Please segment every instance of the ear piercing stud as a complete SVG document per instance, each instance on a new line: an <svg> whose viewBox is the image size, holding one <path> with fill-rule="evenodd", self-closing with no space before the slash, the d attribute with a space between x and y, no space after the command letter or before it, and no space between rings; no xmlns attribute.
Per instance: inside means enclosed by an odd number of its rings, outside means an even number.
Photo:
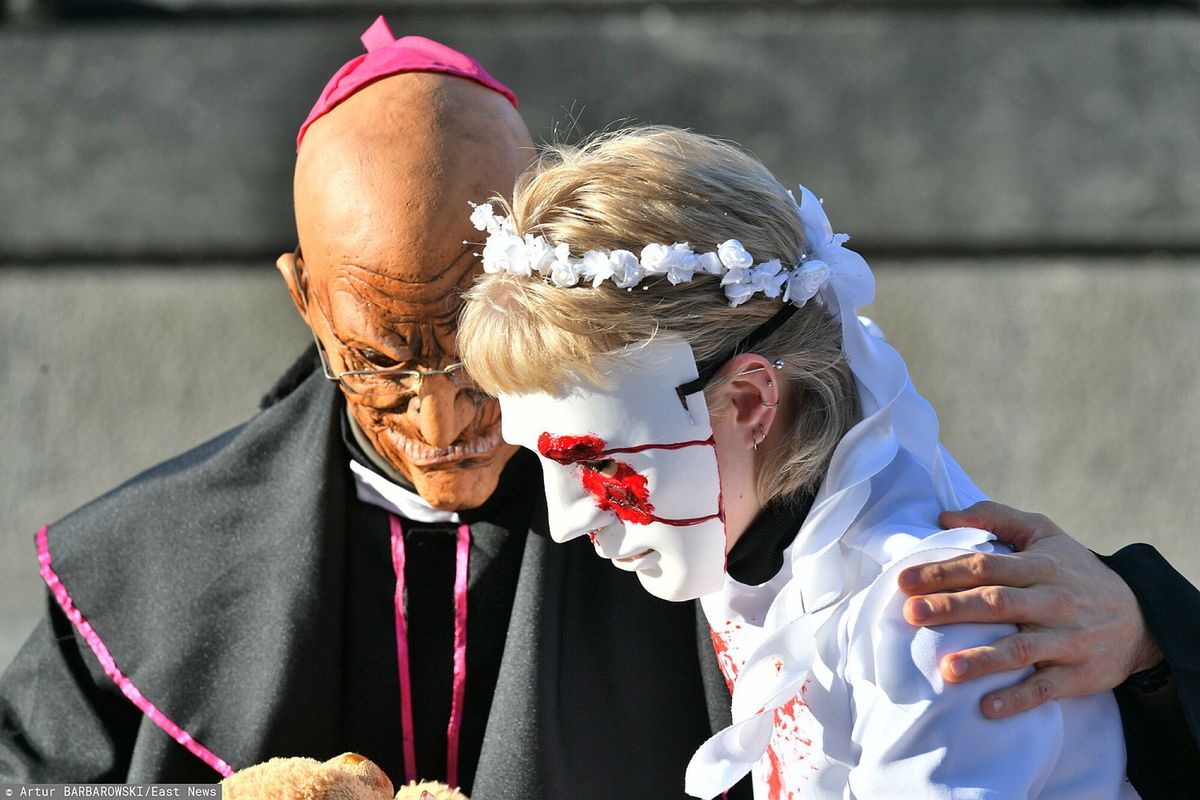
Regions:
<svg viewBox="0 0 1200 800"><path fill-rule="evenodd" d="M785 364L783 359L777 359L772 362L773 367L777 370L782 370Z"/></svg>

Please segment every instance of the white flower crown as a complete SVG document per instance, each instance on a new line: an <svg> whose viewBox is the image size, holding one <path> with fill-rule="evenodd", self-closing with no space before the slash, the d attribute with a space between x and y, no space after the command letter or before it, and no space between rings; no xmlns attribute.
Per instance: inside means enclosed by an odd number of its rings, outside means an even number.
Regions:
<svg viewBox="0 0 1200 800"><path fill-rule="evenodd" d="M580 258L571 257L568 244L550 245L541 235L517 234L509 218L495 214L490 203L474 205L470 220L476 229L489 233L481 256L485 272L532 276L535 272L558 287L573 287L584 281L597 288L604 280L612 280L617 287L631 290L645 279L663 276L673 285L691 281L696 274L721 276L720 284L732 308L740 305L759 292L772 299L782 296L783 301L801 307L817 293L830 277L830 267L819 258L802 256L796 265L785 268L777 258L757 264L737 239L728 239L714 252L696 253L685 243L645 245L639 256L627 250L590 250ZM837 244L849 238L839 234Z"/></svg>

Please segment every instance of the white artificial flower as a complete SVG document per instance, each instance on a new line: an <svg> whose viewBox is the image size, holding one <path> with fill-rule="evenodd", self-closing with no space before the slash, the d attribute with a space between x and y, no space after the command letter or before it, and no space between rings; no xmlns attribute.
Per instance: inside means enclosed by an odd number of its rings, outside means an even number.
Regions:
<svg viewBox="0 0 1200 800"><path fill-rule="evenodd" d="M722 277L720 284L723 287L730 285L749 283L751 279L747 268L736 267L728 270Z"/></svg>
<svg viewBox="0 0 1200 800"><path fill-rule="evenodd" d="M620 288L630 288L639 284L645 274L636 255L629 251L623 250L616 250L609 254L609 258L613 273L612 277L615 284Z"/></svg>
<svg viewBox="0 0 1200 800"><path fill-rule="evenodd" d="M522 238L508 231L502 229L490 234L482 254L485 271L490 273L509 272L514 274L529 275L530 271L526 253L525 243Z"/></svg>
<svg viewBox="0 0 1200 800"><path fill-rule="evenodd" d="M528 262L532 270L542 274L547 274L556 260L555 249L551 247L544 237L526 234L524 240Z"/></svg>
<svg viewBox="0 0 1200 800"><path fill-rule="evenodd" d="M751 283L730 283L724 286L724 292L729 301L730 307L736 307L752 297L757 290Z"/></svg>
<svg viewBox="0 0 1200 800"><path fill-rule="evenodd" d="M470 220L475 229L482 231L487 231L492 234L498 229L499 223L494 213L493 206L489 203L484 203L475 207L470 216Z"/></svg>
<svg viewBox="0 0 1200 800"><path fill-rule="evenodd" d="M674 253L669 246L659 243L652 243L641 249L640 264L646 275L666 274L674 259Z"/></svg>
<svg viewBox="0 0 1200 800"><path fill-rule="evenodd" d="M729 270L749 268L753 265L753 258L737 239L729 239L718 246L717 254L722 264Z"/></svg>
<svg viewBox="0 0 1200 800"><path fill-rule="evenodd" d="M785 302L791 302L801 307L818 292L830 277L830 269L824 261L811 259L791 272L788 276L786 289L783 298Z"/></svg>
<svg viewBox="0 0 1200 800"><path fill-rule="evenodd" d="M676 243L668 247L661 244L651 244L642 249L640 264L647 275L665 275L673 285L690 281L695 270L695 255L687 243Z"/></svg>
<svg viewBox="0 0 1200 800"><path fill-rule="evenodd" d="M672 250L677 253L678 257L668 270L667 275L668 281L673 285L691 281L698 264L698 259L687 243L677 244L672 245Z"/></svg>
<svg viewBox="0 0 1200 800"><path fill-rule="evenodd" d="M696 261L695 272L698 272L711 275L721 275L724 271L724 266L716 252L708 252L696 256Z"/></svg>
<svg viewBox="0 0 1200 800"><path fill-rule="evenodd" d="M787 272L783 271L780 261L776 258L755 266L751 272L751 283L756 291L761 291L766 297L774 299L779 296L783 286L789 277Z"/></svg>
<svg viewBox="0 0 1200 800"><path fill-rule="evenodd" d="M550 278L555 285L563 287L574 287L579 281L584 262L566 257L554 260L549 272Z"/></svg>
<svg viewBox="0 0 1200 800"><path fill-rule="evenodd" d="M593 251L586 252L581 263L581 276L585 279L591 281L593 288L598 287L603 281L612 277L614 272L612 263L607 255L599 251Z"/></svg>

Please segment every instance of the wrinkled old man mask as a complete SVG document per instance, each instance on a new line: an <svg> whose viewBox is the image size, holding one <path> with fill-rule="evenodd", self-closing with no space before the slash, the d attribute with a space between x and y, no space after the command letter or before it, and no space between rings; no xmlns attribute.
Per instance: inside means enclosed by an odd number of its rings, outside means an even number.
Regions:
<svg viewBox="0 0 1200 800"><path fill-rule="evenodd" d="M365 88L310 125L299 152L295 177L295 207L300 246L297 255L283 255L278 263L300 311L325 350L332 373L398 367L427 373L395 384L388 391L357 391L351 381L341 381L349 414L390 476L406 479L429 504L445 510L480 506L495 489L503 467L517 449L500 439L499 407L462 374L442 371L457 361L456 330L460 294L478 274L477 247L463 243L479 239L469 222L470 202L509 192L533 151L525 125L507 99L496 92L462 78L426 73L391 76Z"/></svg>

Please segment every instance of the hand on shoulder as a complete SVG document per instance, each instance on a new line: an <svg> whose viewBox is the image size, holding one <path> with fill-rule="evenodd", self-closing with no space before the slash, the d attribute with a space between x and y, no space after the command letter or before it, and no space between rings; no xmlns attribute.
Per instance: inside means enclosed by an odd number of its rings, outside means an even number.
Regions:
<svg viewBox="0 0 1200 800"><path fill-rule="evenodd" d="M927 626L957 623L1000 622L1017 624L1021 630L990 645L950 654L941 660L941 671L947 681L962 682L1000 671L1034 666L1038 669L1018 685L986 694L980 704L987 717L1000 718L1036 707L1049 700L1111 690L1134 673L1153 667L1163 659L1132 591L1117 574L1045 516L1022 512L994 502L981 502L959 512L944 512L938 521L945 527L975 527L987 530L1015 549L1014 554L970 554L946 561L910 567L899 574L899 587L910 596L903 609L910 624Z"/></svg>

